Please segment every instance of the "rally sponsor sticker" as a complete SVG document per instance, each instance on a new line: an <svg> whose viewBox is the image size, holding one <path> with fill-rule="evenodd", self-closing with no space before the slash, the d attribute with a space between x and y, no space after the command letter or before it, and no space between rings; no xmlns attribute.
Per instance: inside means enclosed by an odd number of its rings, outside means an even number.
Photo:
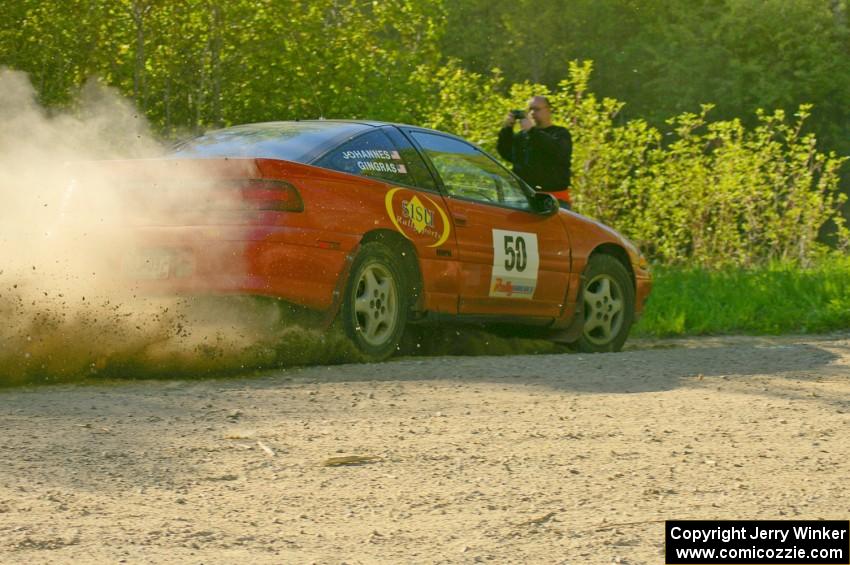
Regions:
<svg viewBox="0 0 850 565"><path fill-rule="evenodd" d="M391 190L385 195L385 206L388 214L393 224L402 235L415 242L422 242L428 247L437 247L443 245L448 239L450 232L450 224L447 215L440 205L427 195L399 187Z"/></svg>
<svg viewBox="0 0 850 565"><path fill-rule="evenodd" d="M537 285L539 265L539 256L537 235L533 233L492 229L493 239L494 259L490 287L490 296L520 299L532 299Z"/></svg>

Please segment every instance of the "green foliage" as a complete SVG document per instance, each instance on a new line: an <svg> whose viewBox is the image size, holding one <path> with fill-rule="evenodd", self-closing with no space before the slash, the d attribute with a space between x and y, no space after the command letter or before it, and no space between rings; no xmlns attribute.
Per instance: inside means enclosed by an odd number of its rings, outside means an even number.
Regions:
<svg viewBox="0 0 850 565"><path fill-rule="evenodd" d="M503 86L498 69L488 76L468 72L461 68L458 61L450 61L436 70L423 65L413 77L414 82L421 92L425 93L419 124L436 129L453 132L487 148L494 149L498 132L494 125L508 110L507 101L501 93Z"/></svg>
<svg viewBox="0 0 850 565"><path fill-rule="evenodd" d="M223 3L206 0L115 0L93 1L22 0L0 16L0 64L29 72L44 104L55 105L70 102L76 89L88 78L95 75L133 99L139 109L166 135L226 124L298 118L336 117L414 120L415 101L419 98L408 79L420 65L436 66L442 4L440 0L394 0L387 2L364 2L355 0L239 0Z"/></svg>
<svg viewBox="0 0 850 565"><path fill-rule="evenodd" d="M646 147L646 163L636 163L635 172L628 177L633 184L633 191L619 194L634 209L642 210L639 219L623 218L623 229L661 261L667 263L731 264L748 265L774 260L794 260L805 264L823 251L817 240L819 229L827 223L835 224L842 245L846 245L848 234L838 209L847 197L838 193L839 181L838 171L843 159L818 152L814 136L801 131L810 107L801 105L794 122L788 123L782 110L769 114L758 111L758 126L749 131L737 120L708 122L706 116L711 107L706 105L700 115L686 113L668 121L676 135L664 146ZM634 154L634 146L628 146L626 159ZM597 193L596 197L605 202L605 195Z"/></svg>
<svg viewBox="0 0 850 565"><path fill-rule="evenodd" d="M794 263L773 263L764 267L749 269L736 267L719 270L696 268L661 268L657 270L654 290L643 317L635 328L633 336L666 336L706 334L753 333L759 334L814 333L846 329L850 323L850 257L826 256L808 269Z"/></svg>
<svg viewBox="0 0 850 565"><path fill-rule="evenodd" d="M567 72L566 62L573 59L592 59L598 67L592 82L593 91L628 102L626 118L642 117L659 128L669 116L698 109L702 103L714 102L719 119L744 118L746 126L754 126L756 108L779 108L791 113L800 103L813 103L817 109L809 125L826 146L845 153L850 152L850 56L850 35L847 0L610 0L534 0L466 0L447 4L448 18L441 42L444 55L459 58L470 71L482 73L499 66L508 82L534 81L554 87Z"/></svg>
<svg viewBox="0 0 850 565"><path fill-rule="evenodd" d="M572 62L568 75L555 90L526 83L512 85L508 95L499 95L502 76L496 72L489 78L454 67L437 76L440 103L425 124L467 136L493 151L499 121L509 108L522 106L532 94L547 94L555 110L555 121L568 124L573 135L573 197L577 210L617 228L639 245L655 261L667 264L697 263L706 266L763 264L772 260L794 260L806 265L824 251L817 234L826 225L833 226L840 246L847 248L849 234L839 210L847 197L839 192L839 168L845 159L817 150L815 135L802 132L811 106L801 106L790 124L783 111L757 112L758 126L748 129L738 119L710 122L707 115L713 106L704 105L700 114L684 113L666 121L671 131L663 133L643 120L620 121L619 115L624 103L610 98L600 99L588 89L592 68L591 62Z"/></svg>

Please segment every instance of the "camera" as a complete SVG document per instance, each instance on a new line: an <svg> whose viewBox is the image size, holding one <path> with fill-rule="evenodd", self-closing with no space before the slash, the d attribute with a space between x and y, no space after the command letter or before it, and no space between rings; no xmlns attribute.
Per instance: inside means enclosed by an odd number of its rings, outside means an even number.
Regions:
<svg viewBox="0 0 850 565"><path fill-rule="evenodd" d="M526 114L523 110L519 110L515 109L516 110L511 110L511 115L516 119L520 120L525 118Z"/></svg>

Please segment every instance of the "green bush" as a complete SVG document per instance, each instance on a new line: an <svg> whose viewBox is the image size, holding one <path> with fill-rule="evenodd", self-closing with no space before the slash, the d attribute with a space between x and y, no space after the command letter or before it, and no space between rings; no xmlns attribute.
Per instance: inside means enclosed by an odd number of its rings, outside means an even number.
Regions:
<svg viewBox="0 0 850 565"><path fill-rule="evenodd" d="M667 121L672 131L663 133L642 120L618 121L624 103L608 98L599 100L588 88L592 64L572 62L569 76L554 90L526 83L505 88L498 72L488 77L466 72L455 65L427 78L434 82L436 104L425 121L431 127L452 131L476 141L492 152L501 118L511 107L520 107L531 94L546 94L555 108L556 122L568 125L574 137L573 172L574 203L579 211L617 228L641 247L655 262L670 265L696 264L707 267L763 265L771 261L794 261L807 266L825 251L817 236L827 224L835 231L839 248L846 249L850 238L839 209L847 197L839 192L839 168L846 158L818 151L815 136L802 130L812 107L803 104L790 123L783 111L757 112L758 126L748 131L739 120L709 122L710 105L704 105L699 113L684 113Z"/></svg>

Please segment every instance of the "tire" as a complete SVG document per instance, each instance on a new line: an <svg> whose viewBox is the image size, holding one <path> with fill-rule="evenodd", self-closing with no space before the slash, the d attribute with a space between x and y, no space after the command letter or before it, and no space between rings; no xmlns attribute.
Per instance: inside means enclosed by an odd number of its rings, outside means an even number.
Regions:
<svg viewBox="0 0 850 565"><path fill-rule="evenodd" d="M404 332L407 320L408 300L408 286L399 262L385 245L374 241L362 245L352 264L341 308L341 322L346 333L360 351L374 360L383 360L394 353Z"/></svg>
<svg viewBox="0 0 850 565"><path fill-rule="evenodd" d="M614 257L602 254L592 256L584 272L585 285L581 292L584 303L584 326L581 337L575 344L580 351L591 353L620 351L627 337L634 319L634 288L629 274L624 266Z"/></svg>

